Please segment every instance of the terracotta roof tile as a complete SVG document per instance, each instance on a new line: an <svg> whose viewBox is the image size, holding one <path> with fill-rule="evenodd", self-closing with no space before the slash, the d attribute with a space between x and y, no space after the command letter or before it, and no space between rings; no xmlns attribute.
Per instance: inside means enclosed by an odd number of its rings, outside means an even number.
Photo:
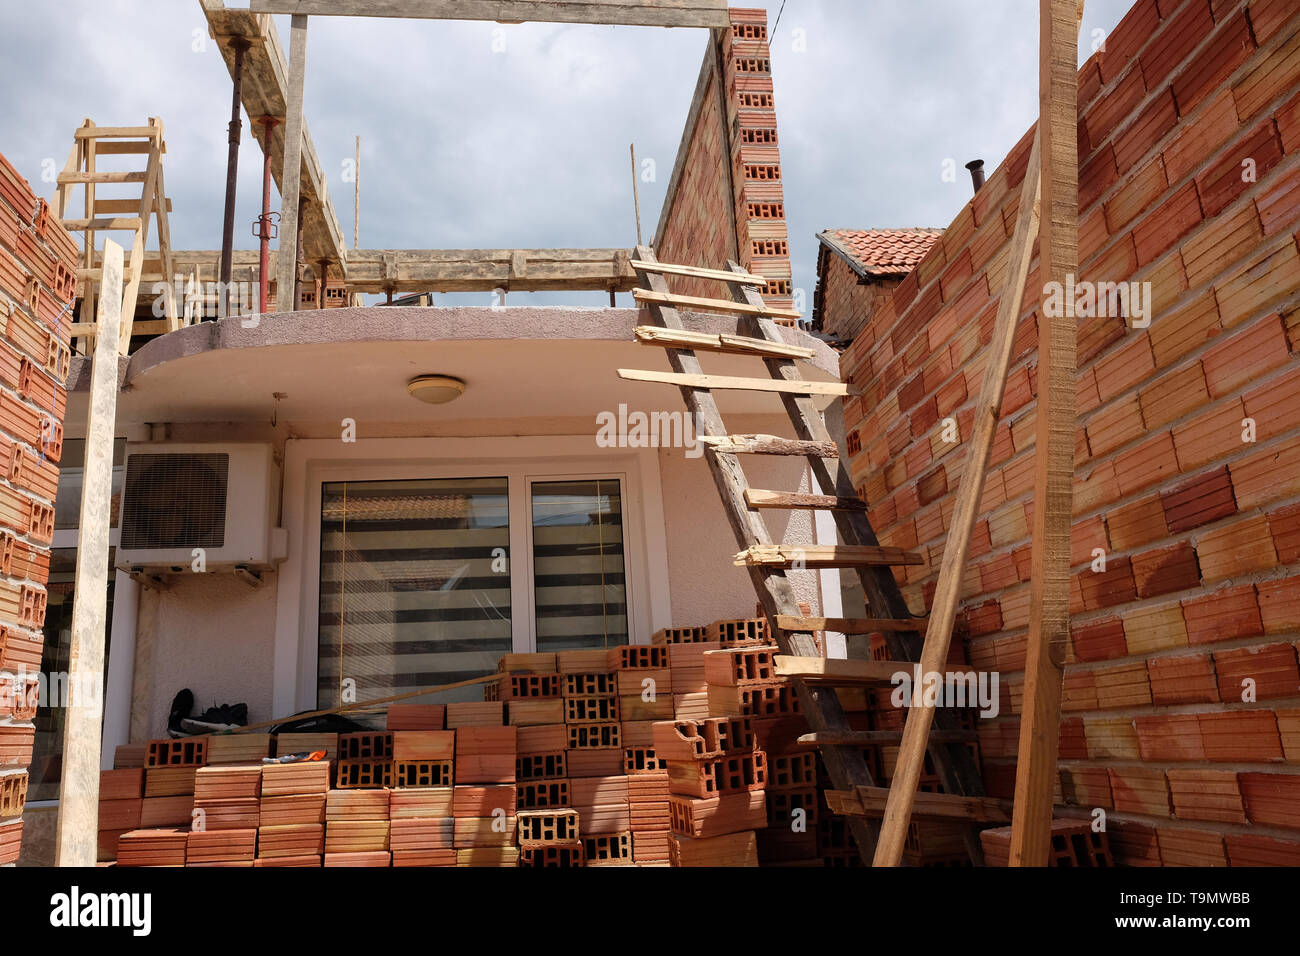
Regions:
<svg viewBox="0 0 1300 956"><path fill-rule="evenodd" d="M941 229L875 229L863 230L837 229L827 230L819 235L820 240L855 263L859 271L866 275L893 276L905 275L920 262L933 244L943 234Z"/></svg>

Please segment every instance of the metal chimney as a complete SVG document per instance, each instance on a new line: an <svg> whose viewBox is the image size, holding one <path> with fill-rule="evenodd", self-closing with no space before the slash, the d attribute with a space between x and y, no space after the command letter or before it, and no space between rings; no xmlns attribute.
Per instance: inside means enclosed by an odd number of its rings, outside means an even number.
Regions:
<svg viewBox="0 0 1300 956"><path fill-rule="evenodd" d="M973 184L974 191L978 192L985 182L984 163L983 159L975 159L965 164L965 168L970 171Z"/></svg>

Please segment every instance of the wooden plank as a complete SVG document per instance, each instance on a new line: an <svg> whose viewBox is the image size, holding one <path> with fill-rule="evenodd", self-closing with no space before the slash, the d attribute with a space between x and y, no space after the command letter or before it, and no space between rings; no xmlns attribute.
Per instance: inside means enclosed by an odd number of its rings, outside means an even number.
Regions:
<svg viewBox="0 0 1300 956"><path fill-rule="evenodd" d="M815 352L812 348L770 342L745 336L709 333L692 330L671 330L650 326L637 326L634 332L640 344L670 348L679 347L735 354L784 357L793 359L814 357Z"/></svg>
<svg viewBox="0 0 1300 956"><path fill-rule="evenodd" d="M806 568L835 568L868 565L886 566L923 564L925 560L921 554L894 547L869 546L768 544L753 546L735 555L735 566L765 565L799 569Z"/></svg>
<svg viewBox="0 0 1300 956"><path fill-rule="evenodd" d="M1049 864L1054 786L1056 780L1064 659L1070 640L1069 589L1074 466L1077 327L1071 309L1052 318L1042 306L1038 326L1038 383L1029 629L1009 866L1045 866ZM1075 0L1040 0L1040 106L1042 209L1039 274L1044 281L1043 304L1047 301L1049 284L1062 288L1078 269L1077 30Z"/></svg>
<svg viewBox="0 0 1300 956"><path fill-rule="evenodd" d="M968 449L931 606L930 620L920 658L923 672L937 671L947 659L973 531L980 509L988 463L999 417L1024 294L1025 284L1039 226L1040 168L1040 129L1036 130L1022 187L1009 255L1006 287L1002 291L980 392L977 400ZM924 764L926 742L936 710L919 701L909 709L894 778L896 793L883 819L874 865L899 866L906 840L912 798Z"/></svg>
<svg viewBox="0 0 1300 956"><path fill-rule="evenodd" d="M64 227L71 231L90 231L111 230L134 231L139 229L142 223L140 217L93 217L88 219L75 219L63 221Z"/></svg>
<svg viewBox="0 0 1300 956"><path fill-rule="evenodd" d="M791 493L760 489L746 489L746 501L751 508L760 509L783 509L790 510L811 509L835 511L850 511L865 512L868 506L860 498L800 493Z"/></svg>
<svg viewBox="0 0 1300 956"><path fill-rule="evenodd" d="M349 251L345 262L349 290L368 293L415 291L450 292L490 291L499 287L514 291L629 291L637 285L636 275L627 264L625 250L600 248L594 249L366 250Z"/></svg>
<svg viewBox="0 0 1300 956"><path fill-rule="evenodd" d="M802 314L795 310L774 308L766 305L755 305L705 297L679 295L667 292L658 292L635 288L632 293L637 303L667 305L680 310L709 313L758 315L775 318L798 320L802 318Z"/></svg>
<svg viewBox="0 0 1300 956"><path fill-rule="evenodd" d="M124 253L120 245L108 239L104 251L104 277L99 299L98 334L92 363L84 467L78 527L80 536L76 557L74 602L68 663L69 699L64 718L62 767L56 837L56 866L94 867L97 857L97 827L101 754L102 697L98 690L103 686L110 520L113 492L113 453L118 382L118 331L121 319Z"/></svg>
<svg viewBox="0 0 1300 956"><path fill-rule="evenodd" d="M279 228L279 251L277 279L277 309L288 312L294 308L297 270L296 249L299 220L300 177L293 172L301 169L304 120L304 90L306 61L307 17L294 14L291 24L290 52L283 154L281 192L282 207Z"/></svg>
<svg viewBox="0 0 1300 956"><path fill-rule="evenodd" d="M902 738L902 731L878 730L874 731L838 731L804 734L797 738L797 744L802 747L841 746L854 746L861 747L899 744ZM945 743L967 743L978 740L978 734L972 730L960 730L956 731L934 731L931 736L931 742L935 744Z"/></svg>
<svg viewBox="0 0 1300 956"><path fill-rule="evenodd" d="M725 27L730 24L725 0L251 0L250 8L253 13L427 19L485 20L509 23L532 22L552 22L673 27Z"/></svg>
<svg viewBox="0 0 1300 956"><path fill-rule="evenodd" d="M753 454L783 456L816 456L824 458L838 458L838 447L834 441L819 442L790 439L777 436L758 434L720 436L698 436L698 441L711 447L715 452L719 451L735 454Z"/></svg>
<svg viewBox="0 0 1300 956"><path fill-rule="evenodd" d="M139 199L111 199L97 198L96 203L96 211L103 213L112 213L133 212L139 209L140 203ZM168 198L165 202L165 207L168 212L172 212L172 201Z"/></svg>
<svg viewBox="0 0 1300 956"><path fill-rule="evenodd" d="M147 154L152 150L153 144L149 141L122 141L98 143L98 151L100 155Z"/></svg>
<svg viewBox="0 0 1300 956"><path fill-rule="evenodd" d="M845 634L861 634L895 632L918 632L925 627L926 620L921 618L911 619L846 618L830 617L778 616L776 623L777 628L787 630L797 630L828 631Z"/></svg>
<svg viewBox="0 0 1300 956"><path fill-rule="evenodd" d="M911 676L913 665L892 661L882 661L859 659L836 659L817 657L798 657L778 654L774 659L776 674L780 676L820 681L842 685L867 684L875 685L892 683L895 676L901 673Z"/></svg>
<svg viewBox="0 0 1300 956"><path fill-rule="evenodd" d="M120 183L144 183L146 174L142 171L94 172L86 172L78 171L60 173L56 180L59 185L95 183L107 184ZM153 145L147 142L141 144L141 152L149 152ZM101 144L99 152L104 154L106 144Z"/></svg>
<svg viewBox="0 0 1300 956"><path fill-rule="evenodd" d="M1004 823L1010 818L1002 801L990 798L924 792L915 794L913 817L917 819L936 820L957 820L982 823ZM853 791L825 790L826 802L833 812L848 815L882 816L889 789L876 787L859 787Z"/></svg>
<svg viewBox="0 0 1300 956"><path fill-rule="evenodd" d="M647 263L640 260L633 260L631 264L633 268L648 272L686 276L730 282L739 282L746 285L765 287L767 282L766 277L746 272L734 273L724 270L711 269L700 267L662 263Z"/></svg>
<svg viewBox="0 0 1300 956"><path fill-rule="evenodd" d="M843 396L860 394L860 390L837 382L791 381L686 373L667 373L644 370L618 369L618 375L626 380L675 385L697 389L747 390L805 395L820 395Z"/></svg>
<svg viewBox="0 0 1300 956"><path fill-rule="evenodd" d="M135 127L116 127L84 126L77 129L74 135L76 139L123 138L145 138L153 140L157 130L151 126Z"/></svg>
<svg viewBox="0 0 1300 956"><path fill-rule="evenodd" d="M740 547L769 543L772 539L760 514L746 506L743 492L749 486L737 456L710 453L704 457L724 505L724 512ZM752 565L747 569L765 615L772 619L781 614L800 614L796 592L781 569ZM797 681L795 690L801 711L814 731L848 729L848 720L833 688L820 688ZM860 749L829 747L822 754L829 775L837 786L870 785L873 781ZM684 386L681 390L683 401L700 431L722 434L726 432L712 392ZM799 656L815 656L819 651L812 633L779 631L773 636L783 653ZM865 863L874 845L874 828L868 820L858 818L847 821ZM670 349L665 353L674 371L694 376L701 372L699 360L691 350ZM675 330L683 329L681 317L674 308L651 305L648 312L657 324ZM641 271L639 278L654 291L668 291L664 276ZM653 252L646 246L636 248L639 261L654 261ZM772 332L762 337L781 342L774 324L768 322ZM751 289L744 292L757 296Z"/></svg>

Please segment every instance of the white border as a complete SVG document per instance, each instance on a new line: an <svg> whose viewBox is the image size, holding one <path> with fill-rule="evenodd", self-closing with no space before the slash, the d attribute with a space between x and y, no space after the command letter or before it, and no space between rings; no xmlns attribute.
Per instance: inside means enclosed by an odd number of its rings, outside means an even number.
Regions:
<svg viewBox="0 0 1300 956"><path fill-rule="evenodd" d="M273 713L287 714L316 707L317 638L321 485L326 481L506 476L510 481L511 555L526 555L528 574L512 574L512 627L516 651L531 651L535 630L532 615L530 525L526 508L527 490L533 480L579 477L616 477L623 481L624 544L630 641L647 644L653 631L672 624L666 535L657 449L601 449L590 435L572 436L519 436L480 438L400 438L362 439L347 443L333 439L290 439L285 443L282 521L288 536L288 559L279 567L273 665Z"/></svg>

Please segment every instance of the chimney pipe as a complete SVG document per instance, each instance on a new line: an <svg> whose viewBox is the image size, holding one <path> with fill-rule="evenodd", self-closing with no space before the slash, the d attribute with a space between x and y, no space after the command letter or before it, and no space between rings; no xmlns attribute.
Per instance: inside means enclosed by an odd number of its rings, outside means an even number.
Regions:
<svg viewBox="0 0 1300 956"><path fill-rule="evenodd" d="M984 163L983 159L975 159L965 164L965 168L970 171L974 189L976 193L978 192L985 182Z"/></svg>

